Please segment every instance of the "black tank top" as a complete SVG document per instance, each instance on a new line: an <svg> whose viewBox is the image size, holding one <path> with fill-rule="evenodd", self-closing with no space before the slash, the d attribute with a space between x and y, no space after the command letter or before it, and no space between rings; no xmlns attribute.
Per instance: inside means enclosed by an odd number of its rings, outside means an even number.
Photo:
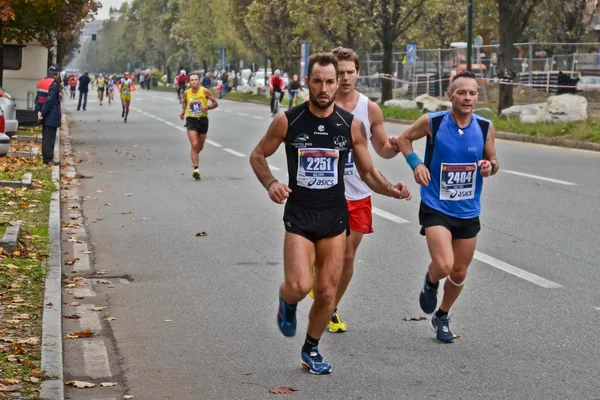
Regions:
<svg viewBox="0 0 600 400"><path fill-rule="evenodd" d="M353 115L335 105L333 112L328 117L320 118L311 113L308 106L308 101L285 112L288 122L288 129L285 141L289 179L289 186L292 191L288 199L288 203L311 209L323 209L346 205L344 179L344 169L349 151L352 147L351 127Z"/></svg>

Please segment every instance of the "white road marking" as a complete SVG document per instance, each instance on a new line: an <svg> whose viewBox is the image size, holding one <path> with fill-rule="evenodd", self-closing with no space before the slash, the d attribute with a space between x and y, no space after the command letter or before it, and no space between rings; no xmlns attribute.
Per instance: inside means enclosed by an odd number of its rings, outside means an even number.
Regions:
<svg viewBox="0 0 600 400"><path fill-rule="evenodd" d="M222 146L222 145L218 143L208 139L206 139L205 142L215 147L221 148Z"/></svg>
<svg viewBox="0 0 600 400"><path fill-rule="evenodd" d="M270 164L268 164L271 170L278 171L282 170L281 169L281 168L274 166Z"/></svg>
<svg viewBox="0 0 600 400"><path fill-rule="evenodd" d="M225 112L232 113L232 110L224 110Z"/></svg>
<svg viewBox="0 0 600 400"><path fill-rule="evenodd" d="M246 157L246 155L242 153L240 153L232 149L228 148L224 148L223 150L239 157Z"/></svg>
<svg viewBox="0 0 600 400"><path fill-rule="evenodd" d="M496 268L513 275L531 282L542 287L551 289L552 288L559 288L563 285L551 281L529 272L523 270L487 255L475 250L474 258Z"/></svg>
<svg viewBox="0 0 600 400"><path fill-rule="evenodd" d="M167 122L165 120L159 117L155 117L158 121L163 122Z"/></svg>
<svg viewBox="0 0 600 400"><path fill-rule="evenodd" d="M237 113L237 115L244 116L248 116L248 114L244 113Z"/></svg>
<svg viewBox="0 0 600 400"><path fill-rule="evenodd" d="M171 126L175 126L175 124L171 122L167 121L163 121L166 122L164 123Z"/></svg>
<svg viewBox="0 0 600 400"><path fill-rule="evenodd" d="M374 214L400 224L409 223L409 221L392 214L382 210L375 207L373 207L372 210L373 214Z"/></svg>
<svg viewBox="0 0 600 400"><path fill-rule="evenodd" d="M260 120L264 119L264 117L256 116L251 116L256 119L262 119Z"/></svg>
<svg viewBox="0 0 600 400"><path fill-rule="evenodd" d="M185 128L180 126L176 126L176 130L177 129L181 131L186 131L186 130Z"/></svg>
<svg viewBox="0 0 600 400"><path fill-rule="evenodd" d="M524 173L519 172L510 170L500 170L500 172L502 172L514 175L526 177L534 179L542 180L550 182L559 184L572 186L577 184L571 182L544 177L541 176Z"/></svg>
<svg viewBox="0 0 600 400"><path fill-rule="evenodd" d="M93 339L80 340L82 344L85 372L87 378L96 379L111 377L111 372L106 347L102 339L98 338Z"/></svg>

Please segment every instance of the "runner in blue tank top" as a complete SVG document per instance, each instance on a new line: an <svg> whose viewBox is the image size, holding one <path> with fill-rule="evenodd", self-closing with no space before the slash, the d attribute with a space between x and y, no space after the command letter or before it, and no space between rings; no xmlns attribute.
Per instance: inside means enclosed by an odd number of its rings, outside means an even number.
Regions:
<svg viewBox="0 0 600 400"><path fill-rule="evenodd" d="M400 136L389 140L403 153L414 172L415 181L421 186L421 203L418 220L422 226L421 234L426 236L427 244L432 258L419 299L422 310L429 314L433 313L437 305L437 292L440 280L446 278L441 305L431 320L438 342L451 343L455 339L449 328L448 312L460 294L465 281L468 267L473 257L476 245L476 237L480 229L480 200L484 177L494 175L499 168L495 147L495 130L490 121L472 113L477 100L478 86L476 78L471 72L463 71L452 78L448 94L453 106L452 110L424 115ZM413 151L412 141L428 136L424 163Z"/></svg>

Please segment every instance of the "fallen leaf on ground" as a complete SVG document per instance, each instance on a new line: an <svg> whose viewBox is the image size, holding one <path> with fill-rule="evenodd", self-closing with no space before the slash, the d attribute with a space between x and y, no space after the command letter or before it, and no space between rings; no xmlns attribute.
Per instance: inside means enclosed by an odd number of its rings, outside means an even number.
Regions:
<svg viewBox="0 0 600 400"><path fill-rule="evenodd" d="M130 399L135 397L132 395L124 395L124 399Z"/></svg>
<svg viewBox="0 0 600 400"><path fill-rule="evenodd" d="M95 384L89 382L81 381L68 381L64 383L66 384L65 385L71 386L82 389L83 388L92 388L96 386Z"/></svg>
<svg viewBox="0 0 600 400"><path fill-rule="evenodd" d="M106 321L112 321L116 319L117 318L111 317L105 318Z"/></svg>
<svg viewBox="0 0 600 400"><path fill-rule="evenodd" d="M68 339L73 339L84 338L93 336L94 332L89 328L82 332L75 332L71 334L67 334L66 337Z"/></svg>
<svg viewBox="0 0 600 400"><path fill-rule="evenodd" d="M39 344L40 341L39 338L35 337L31 337L27 339L19 340L19 342L18 343L31 345L35 345Z"/></svg>
<svg viewBox="0 0 600 400"><path fill-rule="evenodd" d="M102 190L98 190L95 192L99 193L103 193L103 191Z"/></svg>
<svg viewBox="0 0 600 400"><path fill-rule="evenodd" d="M17 357L16 357L12 355L8 356L7 357L7 361L12 362L17 362Z"/></svg>
<svg viewBox="0 0 600 400"><path fill-rule="evenodd" d="M41 379L45 378L46 374L46 371L44 370L40 370L34 369L36 370L31 371L29 376L32 377L40 378Z"/></svg>
<svg viewBox="0 0 600 400"><path fill-rule="evenodd" d="M94 311L101 311L108 308L109 307L103 306L100 306L96 307L92 307L87 310Z"/></svg>
<svg viewBox="0 0 600 400"><path fill-rule="evenodd" d="M200 232L196 233L196 235L194 236L199 237L207 236L207 233L203 231L204 232Z"/></svg>
<svg viewBox="0 0 600 400"><path fill-rule="evenodd" d="M165 319L164 322L171 322L174 320L169 319Z"/></svg>
<svg viewBox="0 0 600 400"><path fill-rule="evenodd" d="M110 203L105 203L105 206L112 206L112 204Z"/></svg>
<svg viewBox="0 0 600 400"><path fill-rule="evenodd" d="M100 270L102 271L98 271L97 270L96 275L105 275L106 273L106 271L104 270Z"/></svg>
<svg viewBox="0 0 600 400"><path fill-rule="evenodd" d="M126 225L121 225L121 227L126 227Z"/></svg>
<svg viewBox="0 0 600 400"><path fill-rule="evenodd" d="M70 306L80 306L80 303L78 302L71 302L69 303L65 303L65 305Z"/></svg>
<svg viewBox="0 0 600 400"><path fill-rule="evenodd" d="M81 260L78 258L75 257L71 258L67 260L66 260L64 264L67 265L74 265L76 261Z"/></svg>
<svg viewBox="0 0 600 400"><path fill-rule="evenodd" d="M132 193L128 193L124 195L127 197L131 197L134 195Z"/></svg>
<svg viewBox="0 0 600 400"><path fill-rule="evenodd" d="M278 386L278 387L273 388L268 391L272 394L287 394L295 392L297 389L289 387L282 386Z"/></svg>
<svg viewBox="0 0 600 400"><path fill-rule="evenodd" d="M418 321L425 320L428 318L421 316L419 317L406 317L402 318L402 321Z"/></svg>
<svg viewBox="0 0 600 400"><path fill-rule="evenodd" d="M35 377L30 377L29 379L31 383L39 383L40 381L40 379Z"/></svg>
<svg viewBox="0 0 600 400"><path fill-rule="evenodd" d="M21 387L20 385L12 385L8 386L0 385L0 392L13 392L18 391L22 388Z"/></svg>
<svg viewBox="0 0 600 400"><path fill-rule="evenodd" d="M106 387L112 387L117 385L117 383L113 382L103 382L99 384L99 386Z"/></svg>
<svg viewBox="0 0 600 400"><path fill-rule="evenodd" d="M459 339L462 337L459 335L453 335L453 338L455 339Z"/></svg>
<svg viewBox="0 0 600 400"><path fill-rule="evenodd" d="M65 315L63 317L67 319L79 319L81 318L81 314L77 313L73 314Z"/></svg>
<svg viewBox="0 0 600 400"><path fill-rule="evenodd" d="M0 379L0 382L4 383L2 384L13 385L21 383L21 381L17 379Z"/></svg>
<svg viewBox="0 0 600 400"><path fill-rule="evenodd" d="M97 281L97 284L110 284L113 283L107 280L101 279Z"/></svg>
<svg viewBox="0 0 600 400"><path fill-rule="evenodd" d="M90 251L83 251L82 254L91 254L94 252Z"/></svg>

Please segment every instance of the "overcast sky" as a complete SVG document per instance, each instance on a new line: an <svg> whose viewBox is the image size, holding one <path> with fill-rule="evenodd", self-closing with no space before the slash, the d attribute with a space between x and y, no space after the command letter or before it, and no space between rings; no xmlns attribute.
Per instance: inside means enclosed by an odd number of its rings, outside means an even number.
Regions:
<svg viewBox="0 0 600 400"><path fill-rule="evenodd" d="M104 19L108 19L109 13L109 8L111 7L116 8L118 9L125 0L102 0L99 2L101 2L103 6L99 11L97 16L96 17L97 20Z"/></svg>

